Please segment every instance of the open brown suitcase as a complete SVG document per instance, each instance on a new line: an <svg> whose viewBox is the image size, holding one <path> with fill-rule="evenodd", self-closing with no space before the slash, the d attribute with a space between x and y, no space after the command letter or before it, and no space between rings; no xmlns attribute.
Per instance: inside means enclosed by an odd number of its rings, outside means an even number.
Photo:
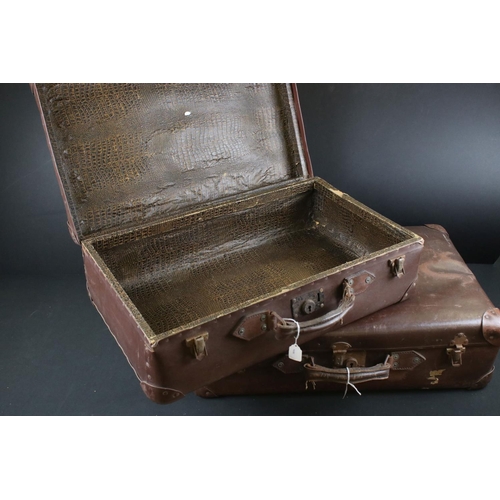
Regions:
<svg viewBox="0 0 500 500"><path fill-rule="evenodd" d="M68 215L68 224L74 240L81 244L89 295L137 374L145 394L156 402L171 402L200 387L287 350L297 329L293 320L301 322L300 342L309 341L340 322L348 323L408 297L415 279L423 242L420 237L386 219L312 175L295 86L288 84L37 84L32 87L42 115Z"/></svg>
<svg viewBox="0 0 500 500"><path fill-rule="evenodd" d="M279 356L242 371L199 390L197 394L204 397L232 395L326 391L345 391L348 379L360 390L435 389L452 388L473 389L482 388L490 381L500 343L500 310L492 304L450 240L449 235L440 225L408 228L425 239L415 293L410 300L394 305L303 345L304 363L297 363L284 356Z"/></svg>

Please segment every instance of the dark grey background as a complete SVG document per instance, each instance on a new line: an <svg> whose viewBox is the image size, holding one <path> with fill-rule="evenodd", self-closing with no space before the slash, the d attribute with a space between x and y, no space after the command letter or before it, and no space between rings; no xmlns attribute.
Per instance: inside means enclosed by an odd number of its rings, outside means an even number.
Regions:
<svg viewBox="0 0 500 500"><path fill-rule="evenodd" d="M1 84L0 95L0 414L406 414L500 414L500 401L496 394L496 379L483 391L472 393L455 392L378 394L345 400L330 395L239 398L205 401L191 395L175 405L160 407L145 399L131 369L86 295L80 248L71 241L66 226L66 217L35 102L27 85ZM500 253L500 85L417 85L299 84L299 90L314 173L384 215L404 225L443 224L467 262L484 264L473 268L497 307L500 303L499 274L491 265Z"/></svg>
<svg viewBox="0 0 500 500"><path fill-rule="evenodd" d="M308 142L315 174L398 223L405 225L418 225L433 222L445 226L466 262L493 262L500 254L500 85L466 84L445 85L331 84L299 85Z"/></svg>

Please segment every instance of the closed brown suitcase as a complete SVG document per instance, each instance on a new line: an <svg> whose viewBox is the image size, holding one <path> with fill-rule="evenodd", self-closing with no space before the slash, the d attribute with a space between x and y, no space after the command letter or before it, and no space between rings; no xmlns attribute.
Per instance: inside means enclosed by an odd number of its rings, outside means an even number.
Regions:
<svg viewBox="0 0 500 500"><path fill-rule="evenodd" d="M425 240L415 293L410 300L394 305L333 332L329 333L302 346L305 354L303 363L293 362L285 356L279 356L200 389L197 394L204 397L235 395L327 391L345 391L348 379L359 390L442 389L476 389L484 387L491 379L500 342L500 310L494 307L453 245L447 233L441 226L430 225L423 227L409 227L411 231L421 235Z"/></svg>
<svg viewBox="0 0 500 500"><path fill-rule="evenodd" d="M414 283L423 242L420 237L386 219L316 177L312 177L295 86L287 84L37 84L32 87L42 115L68 215L68 225L75 241L81 243L89 295L137 374L145 394L156 402L174 402L187 393L288 349L297 327L289 318L301 322L300 342L309 341L339 322L348 323L407 297Z"/></svg>

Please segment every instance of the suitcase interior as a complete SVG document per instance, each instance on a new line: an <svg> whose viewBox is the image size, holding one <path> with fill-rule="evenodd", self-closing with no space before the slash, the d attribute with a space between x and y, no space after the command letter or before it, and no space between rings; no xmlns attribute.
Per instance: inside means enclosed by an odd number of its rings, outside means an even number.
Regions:
<svg viewBox="0 0 500 500"><path fill-rule="evenodd" d="M163 337L207 321L315 280L352 261L366 258L411 239L414 235L391 223L318 178L286 183L280 187L242 196L157 223L88 240L86 245L103 268L129 298L156 335Z"/></svg>

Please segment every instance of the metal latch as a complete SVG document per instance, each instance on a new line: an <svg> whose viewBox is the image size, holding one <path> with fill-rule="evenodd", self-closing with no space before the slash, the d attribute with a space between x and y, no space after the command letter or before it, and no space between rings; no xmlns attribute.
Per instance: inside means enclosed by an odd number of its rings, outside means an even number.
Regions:
<svg viewBox="0 0 500 500"><path fill-rule="evenodd" d="M345 356L348 350L351 346L350 344L343 342L339 342L332 345L333 357L333 365L336 367L343 367L344 365Z"/></svg>
<svg viewBox="0 0 500 500"><path fill-rule="evenodd" d="M458 367L462 365L462 354L466 351L465 345L468 345L468 340L464 333L458 333L450 344L451 347L447 348L447 353L451 360L452 367Z"/></svg>
<svg viewBox="0 0 500 500"><path fill-rule="evenodd" d="M207 347L206 342L208 338L208 333L204 333L196 337L186 340L186 344L191 351L194 356L197 360L201 360L208 355Z"/></svg>
<svg viewBox="0 0 500 500"><path fill-rule="evenodd" d="M389 260L389 265L391 269L392 274L398 278L405 274L404 264L405 260L405 256L402 256L392 260Z"/></svg>

